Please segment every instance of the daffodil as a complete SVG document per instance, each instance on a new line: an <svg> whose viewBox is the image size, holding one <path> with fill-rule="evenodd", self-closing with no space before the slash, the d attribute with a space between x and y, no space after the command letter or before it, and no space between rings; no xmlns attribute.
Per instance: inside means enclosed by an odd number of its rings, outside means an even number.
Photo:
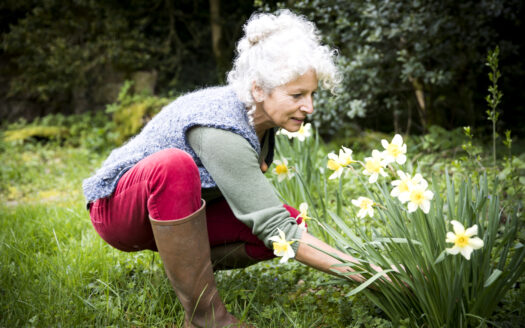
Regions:
<svg viewBox="0 0 525 328"><path fill-rule="evenodd" d="M296 136L298 140L302 142L303 141L307 138L311 136L312 132L310 131L312 130L310 122L306 124L301 124L301 125L300 129L296 132Z"/></svg>
<svg viewBox="0 0 525 328"><path fill-rule="evenodd" d="M421 179L418 184L411 187L408 196L408 212L413 212L417 210L417 208L421 208L425 214L428 214L430 207L430 201L433 197L433 192L427 189L428 185L427 180Z"/></svg>
<svg viewBox="0 0 525 328"><path fill-rule="evenodd" d="M484 242L479 237L472 237L477 234L478 230L477 224L465 230L464 226L459 222L453 219L451 222L454 232L447 232L446 243L454 243L454 246L451 248L447 248L446 252L453 255L460 253L469 261L472 251L484 247Z"/></svg>
<svg viewBox="0 0 525 328"><path fill-rule="evenodd" d="M407 158L406 159L407 146L403 142L402 135L396 134L390 143L384 139L380 140L382 145L385 149L383 152L384 161L388 164L394 162L394 161L401 165L405 163Z"/></svg>
<svg viewBox="0 0 525 328"><path fill-rule="evenodd" d="M402 171L398 169L397 173L400 179L392 181L392 184L394 187L391 192L391 196L398 197L401 202L404 203L408 201L410 197L410 192L412 188L420 183L423 179L420 173L416 174L413 178Z"/></svg>
<svg viewBox="0 0 525 328"><path fill-rule="evenodd" d="M338 178L343 174L344 168L351 164L351 163L355 162L352 157L352 150L343 146L339 151L339 155L332 153L328 154L329 159L327 163L327 167L335 172L328 179L334 179Z"/></svg>
<svg viewBox="0 0 525 328"><path fill-rule="evenodd" d="M363 173L366 175L370 175L369 183L373 183L377 181L379 175L384 176L388 175L384 172L385 163L380 152L377 150L372 150L372 157L365 158L365 161Z"/></svg>
<svg viewBox="0 0 525 328"><path fill-rule="evenodd" d="M308 216L308 204L304 202L302 203L301 203L299 207L300 213L299 215L302 219L301 224L300 222L299 226L303 231L307 231L306 221L311 219L312 218Z"/></svg>
<svg viewBox="0 0 525 328"><path fill-rule="evenodd" d="M287 130L283 129L279 129L276 134L277 135L284 135L288 137L289 139L293 139L291 138L295 137L295 132L290 132Z"/></svg>
<svg viewBox="0 0 525 328"><path fill-rule="evenodd" d="M285 179L291 179L294 175L295 174L289 170L288 166L288 162L284 157L281 162L281 160L274 160L275 166L273 170L274 173L278 175L278 182L282 182Z"/></svg>
<svg viewBox="0 0 525 328"><path fill-rule="evenodd" d="M295 255L295 253L291 246L294 241L287 241L285 234L282 230L278 229L279 236L274 236L269 238L273 243L274 255L281 257L280 263L286 263L289 258L293 258Z"/></svg>
<svg viewBox="0 0 525 328"><path fill-rule="evenodd" d="M374 202L373 200L366 197L358 197L358 199L355 199L351 201L353 205L354 205L360 208L360 209L357 215L359 218L363 218L367 216L373 217L374 211L373 206Z"/></svg>
<svg viewBox="0 0 525 328"><path fill-rule="evenodd" d="M280 129L276 134L278 135L282 134L288 136L289 139L296 138L301 142L312 135L312 128L310 123L305 123L307 124L301 124L301 126L299 130L295 132L291 132L284 129Z"/></svg>

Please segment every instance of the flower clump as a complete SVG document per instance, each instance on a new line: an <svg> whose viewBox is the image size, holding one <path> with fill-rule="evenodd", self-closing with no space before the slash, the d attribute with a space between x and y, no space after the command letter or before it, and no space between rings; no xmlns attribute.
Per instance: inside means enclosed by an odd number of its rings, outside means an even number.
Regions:
<svg viewBox="0 0 525 328"><path fill-rule="evenodd" d="M405 171L401 168L407 161L407 147L401 135L396 134L390 142L384 139L380 140L384 151L374 149L370 157L364 157L364 163L353 158L351 149L342 146L338 154L332 152L327 155L328 159L326 166L329 170L333 171L328 178L330 180L342 178L344 173L349 169L355 172L353 165L357 163L362 167L362 174L368 177L367 181L372 184L377 183L380 177L384 178L389 176L388 171L396 174L391 184L392 188L389 195L398 199L401 204L406 204L406 212L411 213L420 209L423 213L428 214L431 208L431 202L435 194L430 190L428 183L419 172L413 175ZM477 237L472 237L477 234L477 225L475 225L465 230L462 224L457 221L451 221L455 232L448 232L446 236L446 242L455 244L452 248L447 248L446 252L453 255L461 253L468 261L473 250L483 247L483 241ZM285 262L294 255L291 246L292 241L286 241L283 231L279 230L279 236L272 237L274 254L283 257L280 262ZM359 208L357 218L374 217L374 207L383 207L368 197L359 196L351 201L353 205ZM288 162L284 158L282 161L276 160L274 172L278 175L278 182L293 178L293 173L288 170ZM302 141L311 135L311 128L308 123L297 132L291 133L281 129L280 133L286 135L290 138L298 138ZM306 221L312 219L307 215L308 207L307 203L301 203L300 210L302 219L300 228L306 231Z"/></svg>
<svg viewBox="0 0 525 328"><path fill-rule="evenodd" d="M327 168L335 172L330 175L329 179L333 179L340 178L346 168L351 168L351 164L356 163L360 163L363 168L362 173L368 177L368 183L376 183L380 177L388 177L387 170L391 164L395 163L399 165L403 165L407 159L406 155L407 147L401 135L396 134L390 143L384 139L381 142L385 150L381 151L374 149L370 157L364 158L364 163L354 160L351 155L353 150L343 147L339 152L339 157L333 153L328 154ZM407 208L408 212L415 212L419 207L425 214L429 213L433 192L427 189L429 184L419 173L412 177L401 170L397 170L398 179L392 182L393 188L391 192L391 196L396 197L403 203L407 203ZM362 218L369 214L371 218L373 214L372 201L365 197L361 197L351 202L360 208L358 217Z"/></svg>
<svg viewBox="0 0 525 328"><path fill-rule="evenodd" d="M384 151L373 150L371 156L364 158L364 163L351 158L352 150L344 147L339 151L339 157L334 153L328 154L327 168L334 171L328 179L336 179L341 177L345 169L350 168L353 163L359 163L363 168L362 173L368 177L368 183L376 183L380 177L388 177L387 171L396 172L398 178L391 182L392 188L390 195L398 199L402 204L406 204L407 213L411 213L420 209L426 214L430 213L431 203L435 193L428 189L428 183L419 172L413 176L400 169L395 170L390 166L394 164L401 166L407 162L407 147L401 135L396 134L390 143L385 138L381 141ZM456 254L460 253L469 261L472 251L483 247L483 240L473 236L477 234L477 226L466 229L457 221L452 221L454 232L447 232L446 242L455 244L452 248L447 248L446 252L450 254ZM357 218L373 217L375 203L372 199L360 196L351 203L359 208Z"/></svg>

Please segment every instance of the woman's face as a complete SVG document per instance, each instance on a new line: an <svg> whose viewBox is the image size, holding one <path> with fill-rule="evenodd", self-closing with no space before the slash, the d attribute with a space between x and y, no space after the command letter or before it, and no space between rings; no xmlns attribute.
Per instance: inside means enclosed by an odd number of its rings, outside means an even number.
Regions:
<svg viewBox="0 0 525 328"><path fill-rule="evenodd" d="M281 86L275 88L260 102L256 103L258 114L254 117L254 121L257 127L258 121L265 126L272 127L280 127L292 132L298 131L307 114L313 113L313 100L314 94L317 89L318 82L316 74L314 70L309 70L298 78Z"/></svg>

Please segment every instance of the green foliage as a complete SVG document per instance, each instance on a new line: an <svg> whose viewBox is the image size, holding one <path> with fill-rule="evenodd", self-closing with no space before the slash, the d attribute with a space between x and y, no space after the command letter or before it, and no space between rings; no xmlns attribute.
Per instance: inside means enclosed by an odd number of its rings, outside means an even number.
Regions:
<svg viewBox="0 0 525 328"><path fill-rule="evenodd" d="M78 114L72 115L52 114L36 119L30 123L23 120L5 126L2 141L6 144L31 144L54 143L67 146L80 146L95 151L100 151L108 148L114 146L116 136L114 132L114 125L108 117L108 116L101 112L94 113Z"/></svg>
<svg viewBox="0 0 525 328"><path fill-rule="evenodd" d="M60 111L64 113L79 112L71 108L80 99L88 103L88 107L105 105L98 95L112 83L119 83L131 77L137 71L153 71L158 74L157 93L168 94L175 89L186 90L207 84L215 84L223 79L225 70L229 69L235 43L240 36L242 24L254 9L251 2L222 2L219 23L222 29L220 42L221 58L215 58L212 48L210 26L209 2L204 0L192 1L100 1L80 0L65 3L57 0L28 0L12 1L0 2L0 62L0 72L7 87L0 90L0 99L13 98L39 103L44 113ZM217 67L216 61L223 64Z"/></svg>
<svg viewBox="0 0 525 328"><path fill-rule="evenodd" d="M63 127L53 126L31 126L15 130L5 131L4 141L9 142L22 142L31 138L38 139L60 140L68 135L69 130Z"/></svg>
<svg viewBox="0 0 525 328"><path fill-rule="evenodd" d="M139 94L135 94L129 91L132 86L132 81L126 81L120 92L116 102L107 106L106 112L112 114L116 130L117 136L116 143L121 144L135 134L157 113L172 100L160 97Z"/></svg>
<svg viewBox="0 0 525 328"><path fill-rule="evenodd" d="M143 33L149 20L132 20L132 10L146 10L140 6L119 5L115 2L95 1L76 1L65 5L61 1L45 0L29 8L25 16L12 25L8 33L4 34L2 44L4 52L11 55L11 69L9 73L16 75L10 81L9 95L35 99L56 106L65 101L78 89L102 83L105 71L110 67L117 67L128 72L151 66L155 57L163 52L163 44L159 40Z"/></svg>
<svg viewBox="0 0 525 328"><path fill-rule="evenodd" d="M300 11L317 24L327 42L339 50L339 64L344 75L343 85L336 99L327 92L320 92L313 119L321 134L329 136L338 135L354 121L377 130L409 131L413 128L420 132L432 125L450 127L467 124L472 125L482 120L484 114L475 108L482 104L476 94L482 72L479 64L483 59L485 48L494 44L501 44L507 57L515 51L515 46L506 41L510 36L498 27L500 22L513 26L520 26L518 14L523 7L518 0L498 1L428 1L302 0L294 3L293 9ZM507 119L510 125L513 119L510 115ZM510 66L507 71L513 74ZM508 108L509 112L518 112Z"/></svg>
<svg viewBox="0 0 525 328"><path fill-rule="evenodd" d="M317 149L313 138L300 144L296 138L291 146L282 146L288 140L280 140L278 144L281 155L288 158L290 164L296 171L297 179L277 183L277 188L285 200L294 203L307 201L313 210L308 214L318 219L309 226L311 231L319 233L321 227L328 233L330 242L359 260L361 264L345 263L364 276L366 281L346 295L351 296L359 292L383 310L395 326L416 327L462 327L487 324L499 302L525 271L525 254L520 216L522 210L519 203L509 204L503 216L496 183L490 190L486 176L474 183L459 172L461 182L457 189L446 171L446 184L441 184L436 176L432 179L434 197L428 214L420 210L407 211L405 203L391 197L391 190L386 181L370 184L362 177L360 165L355 163L335 184L326 179L333 172L323 173L326 166L321 159L310 158L316 166L301 165L311 157L318 157L320 152L308 153L304 149ZM453 246L445 242L452 219L461 222L466 228L476 225L485 245L474 253L469 261L458 255L445 255L445 249ZM374 201L374 217L369 221L359 217L350 201L360 195L365 195ZM412 176L414 169L409 161L404 168L396 164L387 170L391 174L400 168ZM307 179L309 172L320 170L321 174L314 173ZM386 269L380 273L374 264ZM391 281L380 278L386 273ZM368 284L374 286L373 290L367 289ZM346 279L336 283L349 283ZM354 154L356 160L362 156Z"/></svg>

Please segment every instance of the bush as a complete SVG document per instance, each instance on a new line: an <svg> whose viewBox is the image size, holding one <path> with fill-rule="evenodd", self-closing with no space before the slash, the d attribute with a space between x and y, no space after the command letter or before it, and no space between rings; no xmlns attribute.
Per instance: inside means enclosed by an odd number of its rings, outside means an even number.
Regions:
<svg viewBox="0 0 525 328"><path fill-rule="evenodd" d="M140 94L135 94L129 91L133 85L131 81L126 81L120 92L116 102L107 106L106 112L113 114L113 121L115 125L117 136L116 140L117 144L121 144L141 130L144 125L167 104L172 100L166 98Z"/></svg>

